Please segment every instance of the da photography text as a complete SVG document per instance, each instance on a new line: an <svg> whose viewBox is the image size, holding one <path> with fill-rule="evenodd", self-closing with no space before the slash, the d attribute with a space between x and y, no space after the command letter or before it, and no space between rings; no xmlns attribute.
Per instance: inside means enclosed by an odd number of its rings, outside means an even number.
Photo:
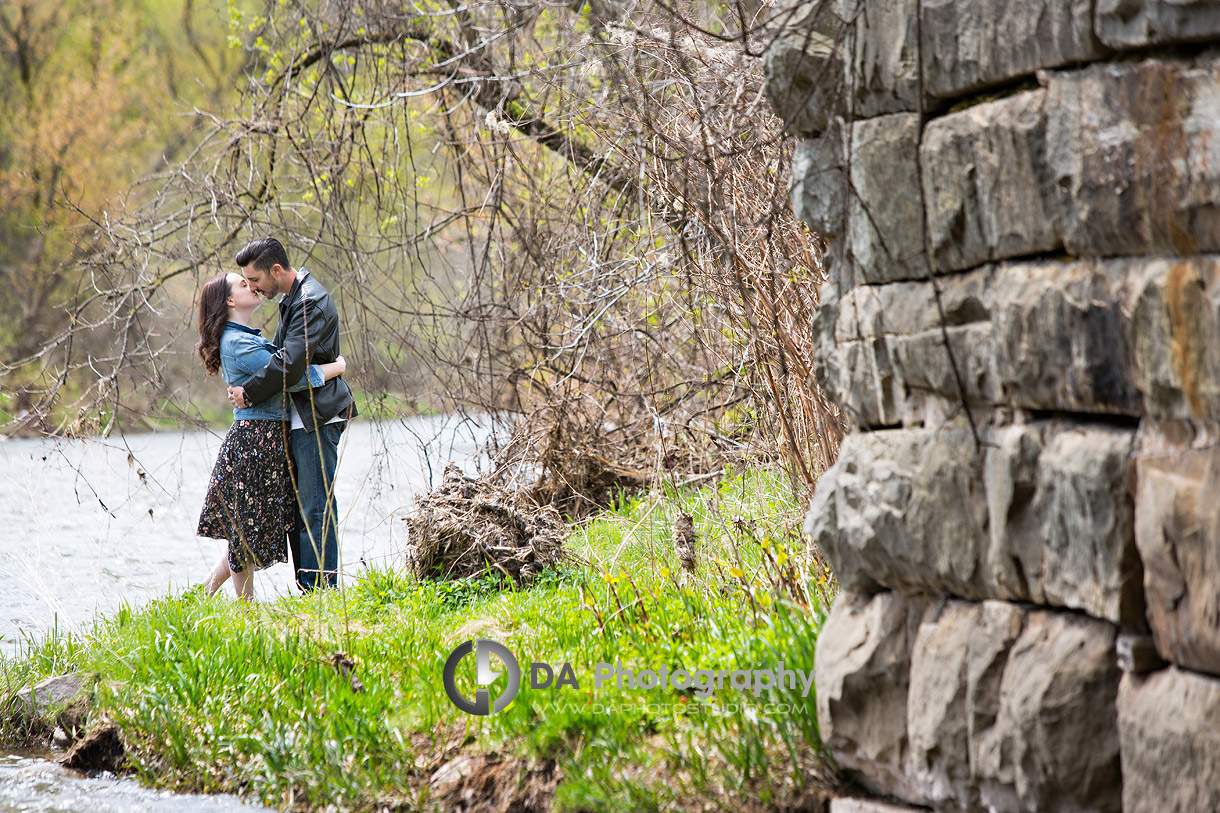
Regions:
<svg viewBox="0 0 1220 813"><path fill-rule="evenodd" d="M759 698L763 693L779 689L799 691L802 698L807 696L813 684L813 670L787 669L782 661L772 669L672 669L668 666L639 668L616 661L612 663L597 663L585 680L591 680L595 692L600 692L612 686L619 691L650 691L663 690L692 691L698 698L706 698L717 692L731 691L748 692ZM520 665L514 654L502 644L485 638L461 643L449 656L444 667L444 683L447 694L457 707L468 713L483 716L502 710L514 699L520 688L522 675ZM566 662L556 665L537 661L529 663L529 689L568 688L580 691L583 682L571 664ZM473 654L476 662L476 689L473 699L461 693L456 684L456 672L461 660ZM492 688L502 674L507 676L494 699L491 694ZM499 671L492 668L491 655L496 656L505 667Z"/></svg>

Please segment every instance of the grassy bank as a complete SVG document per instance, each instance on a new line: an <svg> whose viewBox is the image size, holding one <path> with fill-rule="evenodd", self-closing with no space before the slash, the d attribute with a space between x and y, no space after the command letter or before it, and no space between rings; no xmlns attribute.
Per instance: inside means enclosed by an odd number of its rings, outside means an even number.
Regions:
<svg viewBox="0 0 1220 813"><path fill-rule="evenodd" d="M491 581L434 583L387 571L370 571L342 592L249 605L192 592L115 614L86 638L50 636L2 667L9 689L76 669L99 675L90 711L94 722L109 718L124 733L130 766L149 783L181 790L238 792L276 806L413 809L450 804L464 793L553 803L558 810L766 809L795 807L817 794L818 738L813 689L738 690L726 674L719 689L631 689L610 679L595 691L595 664L676 670L760 670L777 667L811 672L816 634L826 610L825 575L806 568L789 489L777 475L750 471L701 490L657 491L604 513L571 537L574 562L559 574L547 574L528 590L510 590ZM453 707L442 688L442 665L457 643L479 637L500 641L514 652L523 669L521 690L507 710L485 717L470 716ZM697 573L683 575L670 541L675 517L691 512L699 540ZM579 687L530 688L530 664L549 662L557 679L565 662ZM473 696L474 657L459 669L458 685Z"/></svg>

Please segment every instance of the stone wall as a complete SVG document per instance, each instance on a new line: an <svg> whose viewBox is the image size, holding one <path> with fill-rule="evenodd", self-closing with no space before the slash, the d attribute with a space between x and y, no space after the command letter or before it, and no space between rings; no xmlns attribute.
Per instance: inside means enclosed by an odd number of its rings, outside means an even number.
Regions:
<svg viewBox="0 0 1220 813"><path fill-rule="evenodd" d="M819 637L815 675L821 732L830 751L861 787L890 801L840 800L835 811L890 811L916 805L946 811L1220 811L1220 46L1220 3L1215 0L824 0L796 5L766 55L770 102L801 139L794 160L792 198L796 213L828 241L830 276L815 323L820 383L852 424L837 463L820 481L805 527L835 567L843 589Z"/></svg>

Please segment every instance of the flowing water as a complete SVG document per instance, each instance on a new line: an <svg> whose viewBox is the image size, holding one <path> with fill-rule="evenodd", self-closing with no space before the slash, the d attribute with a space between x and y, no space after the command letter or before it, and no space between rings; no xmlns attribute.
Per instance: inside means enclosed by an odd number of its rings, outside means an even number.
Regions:
<svg viewBox="0 0 1220 813"><path fill-rule="evenodd" d="M112 775L84 776L63 768L39 755L0 755L0 813L78 813L86 810L92 813L246 813L255 813L268 809L246 803L232 796L191 795L149 790L130 780L116 778Z"/></svg>
<svg viewBox="0 0 1220 813"><path fill-rule="evenodd" d="M88 631L96 614L112 612L125 603L133 606L201 582L224 550L224 542L194 536L210 472L224 432L196 431L155 433L78 441L0 440L0 525L8 537L0 549L0 654L13 658L27 639L37 639L53 628L64 634ZM420 494L439 481L444 465L451 460L472 471L490 434L486 426L452 416L383 423L355 423L344 433L336 488L340 514L341 568L346 578L366 567L402 565L403 517ZM231 798L167 796L126 780L81 777L33 755L0 756L0 812L79 810L85 798L92 810L251 810ZM294 592L291 564L279 564L255 575L255 589L260 600Z"/></svg>

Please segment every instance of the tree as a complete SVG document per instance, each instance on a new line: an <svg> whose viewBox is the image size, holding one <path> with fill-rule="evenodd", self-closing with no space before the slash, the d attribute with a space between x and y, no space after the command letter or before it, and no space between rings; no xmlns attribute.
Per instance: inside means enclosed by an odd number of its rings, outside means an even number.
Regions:
<svg viewBox="0 0 1220 813"><path fill-rule="evenodd" d="M89 290L87 258L96 250L96 225L120 218L131 184L180 152L196 124L191 105L232 94L230 77L243 55L224 48L225 21L214 8L209 25L200 26L195 0L172 2L120 0L14 0L0 5L0 194L7 203L0 215L0 308L7 318L0 323L0 375L11 404L0 403L0 409L18 413L35 407L40 387L62 388L63 354L50 348L62 348L66 336L76 343L87 337L75 330L72 302ZM75 349L105 357L113 336L108 333ZM184 75L204 75L205 81L187 80ZM178 37L191 44L180 49Z"/></svg>
<svg viewBox="0 0 1220 813"><path fill-rule="evenodd" d="M519 442L547 462L556 500L581 499L560 487L601 476L589 464L605 447L628 459L645 449L670 466L677 446L706 440L725 449L738 443L733 426L768 426L800 480L808 485L837 449L838 418L815 389L807 329L822 268L813 240L794 220L786 200L788 142L762 96L760 59L772 23L770 7L697 3L406 3L370 0L350 4L324 3L320 12L294 2L272 4L248 22L251 59L240 116L219 116L180 170L145 183L150 203L106 232L106 242L89 263L102 285L80 311L84 325L116 318L101 303L154 299L258 233L278 234L339 292L350 333L360 341L357 367L378 372L373 386L386 391L441 393L430 406L509 410L528 417ZM160 345L134 334L113 368L154 364Z"/></svg>

